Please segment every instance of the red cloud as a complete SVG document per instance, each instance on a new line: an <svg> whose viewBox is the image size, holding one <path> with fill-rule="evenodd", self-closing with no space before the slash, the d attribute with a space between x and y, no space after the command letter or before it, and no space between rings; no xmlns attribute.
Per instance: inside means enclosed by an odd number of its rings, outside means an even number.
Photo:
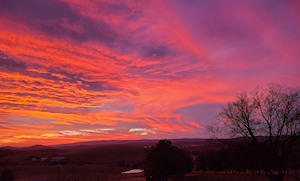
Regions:
<svg viewBox="0 0 300 181"><path fill-rule="evenodd" d="M13 6L1 3L0 34L0 109L2 144L13 145L46 144L75 142L79 141L112 139L171 138L186 134L196 136L209 137L203 132L199 132L207 119L206 114L187 115L175 111L181 108L189 109L195 105L223 104L231 100L237 92L253 89L257 85L273 82L299 86L299 43L298 32L300 31L299 16L296 6L289 3L285 6L268 2L261 6L260 2L228 2L230 3L196 1L188 3L182 2L151 2L145 1L134 3L130 1L119 4L109 1L102 1L97 4L89 1L79 0L49 1L45 4L40 4L33 0L29 0L25 5L20 1ZM144 132L130 132L130 128L144 128ZM108 127L114 131L98 131ZM211 107L212 114L217 114L216 110ZM42 16L37 16L39 12L44 12Z"/></svg>

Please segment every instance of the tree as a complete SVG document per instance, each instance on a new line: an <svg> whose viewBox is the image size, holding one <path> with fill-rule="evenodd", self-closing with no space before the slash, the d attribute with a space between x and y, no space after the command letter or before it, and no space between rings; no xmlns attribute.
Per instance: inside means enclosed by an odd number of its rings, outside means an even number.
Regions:
<svg viewBox="0 0 300 181"><path fill-rule="evenodd" d="M234 102L228 104L222 108L218 115L218 118L224 126L218 130L222 129L225 134L231 137L242 137L242 139L250 144L247 145L253 149L262 151L265 153L262 157L263 163L263 168L270 181L282 181L284 177L289 157L293 150L295 145L299 141L300 131L300 90L276 85L269 85L266 89L258 88L253 92L249 93L246 92L239 94Z"/></svg>
<svg viewBox="0 0 300 181"><path fill-rule="evenodd" d="M167 181L168 178L173 177L179 177L184 176L185 173L192 171L193 167L193 161L191 157L188 152L177 147L172 145L171 141L167 140L161 140L155 145L157 146L152 147L148 150L146 150L146 154L145 158L143 162L144 172L147 180Z"/></svg>
<svg viewBox="0 0 300 181"><path fill-rule="evenodd" d="M207 172L208 166L208 161L209 161L207 157L207 156L202 153L199 153L199 154L196 160L196 171L203 171L204 174L205 172L206 170Z"/></svg>

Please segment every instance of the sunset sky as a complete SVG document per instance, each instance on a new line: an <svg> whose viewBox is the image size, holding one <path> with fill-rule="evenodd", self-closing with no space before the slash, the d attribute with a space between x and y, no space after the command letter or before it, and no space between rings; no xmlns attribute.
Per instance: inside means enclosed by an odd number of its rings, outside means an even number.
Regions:
<svg viewBox="0 0 300 181"><path fill-rule="evenodd" d="M0 0L0 146L25 146L37 144L49 145L94 140L117 140L179 138L210 138L206 127L218 123L216 116L221 107L234 99L235 95L240 92L252 90L256 87L274 83L293 87L300 86L300 1L296 0L278 1L244 0L169 0L114 1L110 0L97 1L92 0Z"/></svg>

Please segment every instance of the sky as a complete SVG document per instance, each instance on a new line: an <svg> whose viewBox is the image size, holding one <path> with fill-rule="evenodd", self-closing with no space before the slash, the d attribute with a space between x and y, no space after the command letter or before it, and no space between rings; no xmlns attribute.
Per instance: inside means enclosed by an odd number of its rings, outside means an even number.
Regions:
<svg viewBox="0 0 300 181"><path fill-rule="evenodd" d="M207 126L220 124L216 117L222 106L232 101L238 93L273 83L292 87L300 86L300 1L294 0L281 1L275 0L185 0L145 0L129 1L99 0L0 0L0 146L26 146L38 144L48 145L95 140L124 140L190 138L210 138Z"/></svg>

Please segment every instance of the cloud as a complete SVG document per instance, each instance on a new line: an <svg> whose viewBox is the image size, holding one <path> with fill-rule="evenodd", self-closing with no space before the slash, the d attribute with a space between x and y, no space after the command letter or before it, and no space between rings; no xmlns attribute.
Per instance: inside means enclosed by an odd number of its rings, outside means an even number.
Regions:
<svg viewBox="0 0 300 181"><path fill-rule="evenodd" d="M141 128L130 128L129 131L131 133L137 133L142 136L145 136L149 134L156 134L155 129L151 129Z"/></svg>
<svg viewBox="0 0 300 181"><path fill-rule="evenodd" d="M117 130L114 128L101 128L97 129L84 129L80 130L81 132L94 133L101 133L106 132L113 131Z"/></svg>
<svg viewBox="0 0 300 181"><path fill-rule="evenodd" d="M85 135L85 133L79 131L73 130L66 130L64 131L60 131L60 132L62 135L71 136Z"/></svg>
<svg viewBox="0 0 300 181"><path fill-rule="evenodd" d="M129 132L139 132L147 130L146 128L131 128L130 127Z"/></svg>
<svg viewBox="0 0 300 181"><path fill-rule="evenodd" d="M62 38L68 37L79 42L83 42L87 41L94 40L108 44L114 43L115 36L114 32L110 29L109 25L103 22L99 21L95 22L91 19L83 16L72 10L67 3L60 1L46 0L42 2L38 0L30 0L25 2L21 0L3 0L0 5L2 14L10 18L14 21L18 21L27 25L52 37L57 38Z"/></svg>
<svg viewBox="0 0 300 181"><path fill-rule="evenodd" d="M17 72L18 70L22 70L26 69L26 64L22 62L15 61L14 59L10 59L7 55L0 51L0 67L2 70L3 71Z"/></svg>
<svg viewBox="0 0 300 181"><path fill-rule="evenodd" d="M22 145L38 143L51 144L56 143L58 136L60 143L91 140L156 138L209 137L204 128L209 124L217 122L215 117L222 105L231 101L238 92L252 90L258 85L263 85L271 82L280 83L290 86L298 86L299 68L299 46L300 41L298 33L300 29L298 7L294 2L250 1L231 1L227 2L213 1L120 1L50 0L40 1L2 0L0 6L0 117L3 122L0 128L3 135L3 142Z"/></svg>

